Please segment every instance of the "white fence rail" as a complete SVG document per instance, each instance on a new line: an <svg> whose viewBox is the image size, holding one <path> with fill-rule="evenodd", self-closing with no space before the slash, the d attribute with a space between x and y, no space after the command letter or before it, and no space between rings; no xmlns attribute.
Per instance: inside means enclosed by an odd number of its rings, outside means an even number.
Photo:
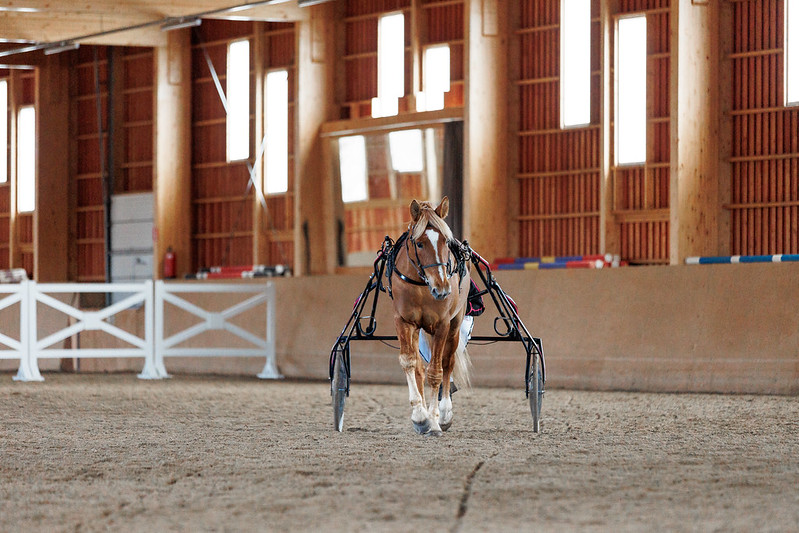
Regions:
<svg viewBox="0 0 799 533"><path fill-rule="evenodd" d="M13 306L19 305L18 340L6 321L0 322L0 359L19 359L20 365L15 381L43 381L37 361L47 358L105 358L130 357L144 359L143 371L137 376L142 379L159 379L169 377L164 364L164 357L187 356L263 356L267 360L258 378L280 378L275 362L275 293L273 284L189 284L154 282L148 280L142 283L84 283L42 284L30 281L0 285L0 312L14 317ZM180 293L252 294L252 296L220 312L205 309L181 296ZM129 346L112 348L53 347L83 331L100 331ZM183 347L179 345L205 332L224 329L249 344L249 348L235 348L223 346ZM201 319L199 323L168 337L164 337L167 303L176 306ZM100 309L81 309L55 297L60 294L76 295L84 293L112 294L111 304ZM261 305L266 307L263 335L257 335L231 322L232 318ZM122 311L143 306L143 337L113 325L114 316ZM69 325L39 338L41 316L45 309L68 316Z"/></svg>

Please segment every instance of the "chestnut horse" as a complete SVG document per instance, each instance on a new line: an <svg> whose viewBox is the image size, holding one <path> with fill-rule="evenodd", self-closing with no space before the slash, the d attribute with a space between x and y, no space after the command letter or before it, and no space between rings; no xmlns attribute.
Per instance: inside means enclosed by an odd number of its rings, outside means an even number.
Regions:
<svg viewBox="0 0 799 533"><path fill-rule="evenodd" d="M406 233L396 242L393 264L388 273L393 295L394 319L400 346L399 362L405 373L409 389L412 423L418 434L439 436L451 426L453 417L449 377L453 374L458 386L465 387L469 385L469 359L465 347L466 339L461 339L460 330L465 313L470 284L469 274L470 262L459 255L451 231L443 219L448 215L449 199L445 197L435 209L431 203L413 201L410 205L411 222ZM426 369L419 353L419 333L430 335L426 340L431 348L431 357ZM425 377L430 389L429 403L425 404Z"/></svg>

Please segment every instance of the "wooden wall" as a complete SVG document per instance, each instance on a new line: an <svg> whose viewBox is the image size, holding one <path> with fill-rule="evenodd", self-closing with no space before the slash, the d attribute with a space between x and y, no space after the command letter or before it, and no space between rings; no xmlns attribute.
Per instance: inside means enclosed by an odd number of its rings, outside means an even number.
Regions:
<svg viewBox="0 0 799 533"><path fill-rule="evenodd" d="M731 65L731 125L731 157L730 202L726 207L731 213L730 248L732 254L766 254L799 253L799 133L799 107L784 107L783 61L784 57L784 2L779 0L732 1L732 43L727 58Z"/></svg>
<svg viewBox="0 0 799 533"><path fill-rule="evenodd" d="M130 192L149 192L153 190L154 168L154 109L155 105L154 90L155 77L154 56L152 48L125 47L118 49L115 66L121 70L117 78L118 87L115 96L115 106L119 108L120 120L118 131L121 138L114 143L121 149L115 168L113 189L115 194Z"/></svg>
<svg viewBox="0 0 799 533"><path fill-rule="evenodd" d="M226 119L225 110L214 83L213 76L207 65L203 48L211 60L224 90L226 83L226 67L227 47L231 41L242 38L253 39L252 23L218 22L201 25L193 34L192 71L193 82L192 103L192 143L193 265L203 267L253 264L253 213L251 206L254 199L254 191L248 187L249 173L246 160L227 162L226 145ZM251 118L250 151L252 155L253 122Z"/></svg>
<svg viewBox="0 0 799 533"><path fill-rule="evenodd" d="M673 0L592 0L591 121L586 127L560 129L560 4L549 0L520 0L499 9L501 40L507 41L509 72L505 83L508 119L489 148L508 160L507 175L490 177L510 184L508 255L575 255L610 252L633 264L661 264L681 262L674 236L686 232L677 225L693 207L690 190L675 196L680 173L688 159L718 160L718 167L696 165L702 180L711 180L721 192L699 204L701 216L721 221L717 235L694 247L720 254L798 253L799 245L799 109L783 105L783 0L722 0L723 16L707 15L695 30L703 35L718 32L723 66L717 73L712 65L702 74L721 86L718 117L701 117L702 125L719 122L724 143L690 159L675 151L679 128L692 126L678 116L675 87L686 88L676 73L689 74L690 64L675 65L696 39L680 34L681 25L706 4ZM205 20L194 33L192 72L191 182L192 230L191 269L228 264L277 263L294 265L295 245L303 239L295 155L299 71L297 27L308 22L278 23ZM155 147L153 131L157 117L153 49L85 46L65 54L71 60L70 280L104 281L105 241L100 142L109 143L109 128L114 146L103 145L113 164L113 193L153 190ZM371 120L371 98L377 95L377 22L381 14L400 11L406 14L406 73L400 114L408 116L415 107L414 94L421 89L421 53L427 44L449 43L451 51L451 84L445 105L469 121L464 105L483 97L468 78L468 61L475 59L476 28L470 29L469 13L480 13L493 3L474 0L348 0L339 4L328 27L338 37L337 78L325 87L336 96L332 119ZM288 68L290 92L289 192L268 197L266 210L250 188L247 162L226 162L224 113L200 46L206 47L224 84L226 44L237 38L249 38L253 46L251 163L257 151L264 74L271 69ZM647 163L619 166L613 165L613 87L615 22L619 16L646 14L648 26ZM400 176L402 194L386 193L387 161L370 157L370 202L343 207L325 199L330 210L344 210L346 247L352 251L374 251L384 234L400 230L407 216L407 195L424 194L415 175ZM23 266L33 275L36 231L33 215L15 215L12 183L0 186L0 266ZM0 74L12 81L14 106L36 102L37 75L34 71L4 70ZM386 150L378 135L370 141L370 154ZM466 172L465 185L488 179ZM101 90L95 89L95 51Z"/></svg>
<svg viewBox="0 0 799 533"><path fill-rule="evenodd" d="M519 236L518 255L528 256L596 254L600 252L601 134L600 123L600 49L599 0L592 1L591 122L587 127L560 128L560 3L543 0L525 0L520 3L519 26L516 30L519 49L518 77L513 90L517 92L518 108L510 112L518 117L517 145L518 153L518 167L516 171L519 193L518 232Z"/></svg>
<svg viewBox="0 0 799 533"><path fill-rule="evenodd" d="M294 265L294 195L295 179L293 175L296 84L295 29L292 23L269 23L263 26L248 22L207 20L193 34L192 150L193 262L196 269L218 266L249 265L257 263ZM263 87L254 73L285 67L289 72L289 192L270 196L266 199L266 213L262 212L254 190L249 186L250 176L248 165L255 161L262 140L255 138L255 102L263 95L256 95L256 87ZM251 64L251 144L249 160L226 162L226 121L225 112L203 52L203 47L210 57L221 83L225 88L227 47L232 40L250 39L252 61L263 61L260 65ZM263 52L254 52L255 32L264 48ZM256 176L263 176L259 168Z"/></svg>
<svg viewBox="0 0 799 533"><path fill-rule="evenodd" d="M103 169L100 142L103 146L103 154L107 154L108 104L108 47L82 47L76 52L73 67L72 97L74 113L75 169L73 180L76 202L74 213L75 225L75 243L74 256L76 260L74 274L74 281L89 282L105 281L105 217ZM98 93L95 84L95 69L100 89ZM100 122L98 123L98 100L100 108Z"/></svg>

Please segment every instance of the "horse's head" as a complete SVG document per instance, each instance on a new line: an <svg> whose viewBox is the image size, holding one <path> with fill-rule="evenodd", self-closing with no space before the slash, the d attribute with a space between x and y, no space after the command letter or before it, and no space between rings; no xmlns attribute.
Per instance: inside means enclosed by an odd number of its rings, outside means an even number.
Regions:
<svg viewBox="0 0 799 533"><path fill-rule="evenodd" d="M409 207L412 221L409 227L409 258L415 265L418 275L426 283L434 297L438 300L443 300L451 293L450 281L455 269L454 259L450 251L449 244L453 238L451 230L443 220L448 215L449 203L448 197L445 196L436 208L428 202L419 203L414 199Z"/></svg>

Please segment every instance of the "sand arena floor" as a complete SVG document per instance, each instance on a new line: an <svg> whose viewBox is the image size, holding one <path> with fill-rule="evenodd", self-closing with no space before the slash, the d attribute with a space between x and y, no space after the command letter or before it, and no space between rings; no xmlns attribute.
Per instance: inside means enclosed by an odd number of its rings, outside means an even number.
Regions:
<svg viewBox="0 0 799 533"><path fill-rule="evenodd" d="M247 378L177 376L161 382L141 382L131 375L46 374L44 383L12 383L10 373L0 377L0 531L415 531L424 528L452 531L796 531L799 514L799 397L601 393L555 390L546 393L542 434L531 433L529 411L521 390L479 388L456 393L454 426L443 438L419 438L410 427L406 387L355 384L346 408L344 433L333 432L328 383L313 382L268 382Z"/></svg>

